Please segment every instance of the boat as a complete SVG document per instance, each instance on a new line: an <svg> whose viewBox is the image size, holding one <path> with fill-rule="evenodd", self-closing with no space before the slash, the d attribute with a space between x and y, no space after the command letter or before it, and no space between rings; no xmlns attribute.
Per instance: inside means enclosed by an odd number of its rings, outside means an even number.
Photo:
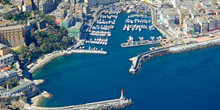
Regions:
<svg viewBox="0 0 220 110"><path fill-rule="evenodd" d="M133 43L133 37L131 36L129 36L128 42L131 43Z"/></svg>
<svg viewBox="0 0 220 110"><path fill-rule="evenodd" d="M139 28L139 31L141 31L141 28Z"/></svg>
<svg viewBox="0 0 220 110"><path fill-rule="evenodd" d="M126 28L126 24L123 29L124 32Z"/></svg>
<svg viewBox="0 0 220 110"><path fill-rule="evenodd" d="M149 29L150 31L155 30L155 28L152 24L150 27L149 25Z"/></svg>
<svg viewBox="0 0 220 110"><path fill-rule="evenodd" d="M129 9L128 8L127 13L130 13L132 11Z"/></svg>
<svg viewBox="0 0 220 110"><path fill-rule="evenodd" d="M129 24L127 27L127 31L131 30L130 29Z"/></svg>
<svg viewBox="0 0 220 110"><path fill-rule="evenodd" d="M139 37L140 41L143 41L145 39L143 37Z"/></svg>
<svg viewBox="0 0 220 110"><path fill-rule="evenodd" d="M134 27L132 27L132 31L134 31Z"/></svg>

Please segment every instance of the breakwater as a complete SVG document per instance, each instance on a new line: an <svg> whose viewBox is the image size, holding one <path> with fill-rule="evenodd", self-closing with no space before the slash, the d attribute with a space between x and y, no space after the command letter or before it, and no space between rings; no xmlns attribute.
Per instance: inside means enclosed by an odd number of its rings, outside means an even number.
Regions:
<svg viewBox="0 0 220 110"><path fill-rule="evenodd" d="M114 100L109 100L97 102L84 104L79 105L75 105L62 107L42 107L30 106L25 108L25 110L102 110L113 109L117 109L124 108L132 104L132 100L130 99L123 99L125 100L119 99L112 99Z"/></svg>
<svg viewBox="0 0 220 110"><path fill-rule="evenodd" d="M196 43L187 44L179 45L172 46L159 49L158 50L148 51L140 54L135 57L129 59L132 61L131 68L129 70L130 73L135 74L139 72L141 68L141 65L143 61L146 61L154 56L158 55L162 55L168 53L178 53L186 51L195 50L195 49L204 48L212 46L220 45L220 38L216 39L215 39L207 41Z"/></svg>
<svg viewBox="0 0 220 110"><path fill-rule="evenodd" d="M135 57L128 59L132 61L131 68L130 66L129 72L133 74L135 74L139 72L141 68L141 65L143 61L146 61L151 58L157 55L161 55L167 53L167 52L169 48L170 47L163 47L165 48L156 49L158 50L153 50L142 53Z"/></svg>
<svg viewBox="0 0 220 110"><path fill-rule="evenodd" d="M169 48L169 52L172 53L178 53L186 51L195 50L195 49L204 48L212 46L220 45L220 38L216 39L215 39L207 41L196 43L189 44L177 46Z"/></svg>
<svg viewBox="0 0 220 110"><path fill-rule="evenodd" d="M72 54L76 53L87 54L107 54L107 52L102 50L98 50L82 49L77 49L68 51L66 50L56 51L51 54L49 54L45 55L43 59L38 59L36 63L35 64L31 64L27 67L29 67L29 71L27 72L33 73L37 71L38 69L42 68L42 67L50 62L55 59L59 57Z"/></svg>

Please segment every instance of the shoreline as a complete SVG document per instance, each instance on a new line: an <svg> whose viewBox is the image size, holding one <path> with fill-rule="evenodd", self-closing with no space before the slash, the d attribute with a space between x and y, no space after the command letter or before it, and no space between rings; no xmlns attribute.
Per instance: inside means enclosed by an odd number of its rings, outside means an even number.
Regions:
<svg viewBox="0 0 220 110"><path fill-rule="evenodd" d="M65 50L55 51L49 54L44 55L44 57L42 60L41 58L37 59L36 63L32 63L26 67L30 70L27 71L33 74L44 66L52 61L57 58L60 57L67 55L70 55L75 53L84 54L102 54L104 55L108 53L105 51L100 50L96 50L80 49L74 49L76 50L71 50L69 51Z"/></svg>

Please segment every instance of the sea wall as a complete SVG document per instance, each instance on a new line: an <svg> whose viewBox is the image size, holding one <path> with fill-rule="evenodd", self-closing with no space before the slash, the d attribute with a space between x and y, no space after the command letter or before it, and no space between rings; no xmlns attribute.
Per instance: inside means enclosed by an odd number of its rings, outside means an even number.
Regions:
<svg viewBox="0 0 220 110"><path fill-rule="evenodd" d="M118 109L122 109L132 104L132 100L130 99L120 100L122 99L112 99L114 100L109 100L97 102L83 104L79 105L75 105L60 107L38 107L34 105L28 106L25 107L25 110L101 110ZM40 98L38 97L34 100L38 101L37 100L35 100Z"/></svg>
<svg viewBox="0 0 220 110"><path fill-rule="evenodd" d="M211 40L198 43L194 43L190 44L177 46L175 47L171 47L169 50L170 53L178 53L186 51L195 50L195 49L204 48L212 46L220 45L220 39L215 39Z"/></svg>
<svg viewBox="0 0 220 110"><path fill-rule="evenodd" d="M42 61L37 61L37 63L30 68L29 67L29 71L27 72L33 73L42 68L42 67L50 62L55 59L59 57L72 54L77 53L81 53L96 54L107 54L107 53L106 51L96 50L91 50L81 49L78 49L69 51L65 50L61 51L57 51L53 54L47 55L45 55L46 57L42 59L40 60Z"/></svg>

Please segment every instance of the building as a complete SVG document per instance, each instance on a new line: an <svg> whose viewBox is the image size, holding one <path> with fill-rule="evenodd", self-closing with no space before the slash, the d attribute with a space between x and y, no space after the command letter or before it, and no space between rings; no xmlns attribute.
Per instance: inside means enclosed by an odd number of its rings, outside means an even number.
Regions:
<svg viewBox="0 0 220 110"><path fill-rule="evenodd" d="M0 17L2 17L9 13L15 13L19 11L18 7L13 5L1 5L0 3Z"/></svg>
<svg viewBox="0 0 220 110"><path fill-rule="evenodd" d="M1 57L8 54L10 50L9 50L8 46L5 45L0 43L0 57Z"/></svg>
<svg viewBox="0 0 220 110"><path fill-rule="evenodd" d="M75 23L75 17L71 14L68 13L68 14L62 22L62 26L66 28L67 30L71 25L72 27Z"/></svg>
<svg viewBox="0 0 220 110"><path fill-rule="evenodd" d="M208 21L208 27L209 31L212 31L217 29L218 27L218 20L215 18L211 16L206 16L206 20Z"/></svg>
<svg viewBox="0 0 220 110"><path fill-rule="evenodd" d="M74 36L75 38L80 39L81 34L83 27L83 22L76 22L76 24L75 25L70 27L69 29L68 27L68 32L69 34Z"/></svg>
<svg viewBox="0 0 220 110"><path fill-rule="evenodd" d="M25 31L24 26L20 25L16 25L18 26L13 26L1 27L0 30L0 43L2 43L10 47L12 47L21 46L25 44Z"/></svg>
<svg viewBox="0 0 220 110"><path fill-rule="evenodd" d="M118 0L84 0L84 3L87 3L89 7L90 6L94 6L105 5L109 4L120 1Z"/></svg>
<svg viewBox="0 0 220 110"><path fill-rule="evenodd" d="M57 8L58 4L62 2L62 0L39 0L38 2L38 6L39 10L44 11L42 12L49 13L53 11L53 10Z"/></svg>
<svg viewBox="0 0 220 110"><path fill-rule="evenodd" d="M1 57L0 58L0 68L6 67L7 66L11 64L9 63L13 63L15 60L13 54L9 54L5 55Z"/></svg>
<svg viewBox="0 0 220 110"><path fill-rule="evenodd" d="M10 71L0 72L0 84L1 86L6 82L11 79L17 78L17 72L14 70L8 70Z"/></svg>
<svg viewBox="0 0 220 110"><path fill-rule="evenodd" d="M88 4L84 4L83 7L83 12L86 16L88 12Z"/></svg>
<svg viewBox="0 0 220 110"><path fill-rule="evenodd" d="M56 10L51 13L50 14L50 15L55 16L56 20L55 18L55 23L60 24L58 25L62 25L62 21L64 20L66 13L66 11L64 10Z"/></svg>
<svg viewBox="0 0 220 110"><path fill-rule="evenodd" d="M22 93L24 93L30 89L32 89L34 86L35 88L35 86L34 82L30 80L25 78L26 79L22 79L19 81L19 85L9 90L3 91L4 92L0 93L0 97L15 97L25 95Z"/></svg>
<svg viewBox="0 0 220 110"><path fill-rule="evenodd" d="M192 35L199 34L199 31L200 27L199 23L190 18L186 18L185 20L184 18L184 23L183 28L184 32L188 37L188 35Z"/></svg>
<svg viewBox="0 0 220 110"><path fill-rule="evenodd" d="M197 17L196 20L199 24L200 26L200 33L205 34L203 33L207 33L209 29L208 26L208 22L205 18L201 17Z"/></svg>

